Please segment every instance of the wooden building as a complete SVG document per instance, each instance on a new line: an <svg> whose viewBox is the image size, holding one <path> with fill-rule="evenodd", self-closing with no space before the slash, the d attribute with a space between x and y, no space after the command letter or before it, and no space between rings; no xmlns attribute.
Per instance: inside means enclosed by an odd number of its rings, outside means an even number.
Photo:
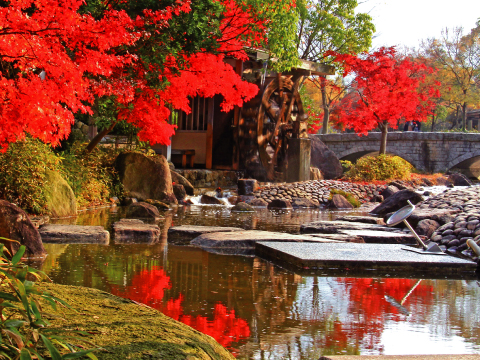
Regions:
<svg viewBox="0 0 480 360"><path fill-rule="evenodd" d="M171 121L178 126L176 133L172 138L170 147L155 146L156 151L162 153L176 164L183 167L193 166L197 168L231 170L240 170L270 167L270 173L283 163L288 142L288 138L306 136L306 116L303 110L298 90L302 77L314 75L334 75L333 67L307 61L301 61L301 65L287 73L280 74L262 71L266 55L261 52L249 53L250 60L246 61L231 59L226 60L244 80L254 83L260 88L259 94L241 108L237 108L227 113L221 111L219 105L223 101L220 95L210 98L202 98L198 97L191 99L191 111L190 115L180 111L172 112Z"/></svg>

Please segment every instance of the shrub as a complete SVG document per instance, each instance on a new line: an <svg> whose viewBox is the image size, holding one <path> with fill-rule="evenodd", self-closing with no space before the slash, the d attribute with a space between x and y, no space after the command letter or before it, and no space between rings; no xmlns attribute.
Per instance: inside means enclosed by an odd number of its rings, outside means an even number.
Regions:
<svg viewBox="0 0 480 360"><path fill-rule="evenodd" d="M375 157L368 156L360 158L345 175L346 178L357 181L369 181L395 179L409 179L413 166L403 159L397 156L385 155L379 155Z"/></svg>
<svg viewBox="0 0 480 360"><path fill-rule="evenodd" d="M12 143L4 154L0 153L0 198L16 204L28 213L37 214L48 213L47 200L44 190L46 186L46 170L58 171L66 180L74 192L78 206L82 207L104 203L108 201L111 196L122 197L123 189L113 165L114 160L119 151L111 148L97 147L88 156L82 152L86 144L74 143L69 150L55 154L51 147L37 140L31 139Z"/></svg>
<svg viewBox="0 0 480 360"><path fill-rule="evenodd" d="M340 160L341 165L344 173L348 172L352 167L353 165L353 163L347 160Z"/></svg>
<svg viewBox="0 0 480 360"><path fill-rule="evenodd" d="M361 202L352 194L338 189L330 189L330 193L329 200L332 200L334 194L338 194L344 196L351 205L355 208L357 208L361 206Z"/></svg>
<svg viewBox="0 0 480 360"><path fill-rule="evenodd" d="M84 154L85 144L79 143L74 143L68 151L59 153L62 159L62 168L64 176L74 192L79 207L83 207L108 202L109 198L113 196L121 197L123 194L123 188L113 165L116 157L119 151L112 148L97 147L89 154Z"/></svg>
<svg viewBox="0 0 480 360"><path fill-rule="evenodd" d="M80 348L71 342L83 341L74 335L85 334L77 331L71 332L51 328L45 317L47 313L42 310L42 302L47 303L56 311L57 303L69 307L66 303L47 292L38 291L33 281L26 279L35 279L39 280L47 276L42 273L21 263L21 259L25 251L25 246L21 246L15 255L9 260L7 256L9 251L0 243L0 329L1 333L0 342L0 359L16 359L27 360L35 358L42 359L43 353L48 353L52 359L73 359L85 356L96 359L91 350L85 350L75 351ZM1 237L2 241L12 241ZM68 350L68 354L60 354Z"/></svg>
<svg viewBox="0 0 480 360"><path fill-rule="evenodd" d="M0 155L0 197L8 201L16 204L27 212L39 214L47 211L47 201L43 190L45 186L46 179L45 170L59 170L60 166L60 160L54 153L49 146L44 144L38 140L30 139L23 141L19 141L11 144L6 152Z"/></svg>

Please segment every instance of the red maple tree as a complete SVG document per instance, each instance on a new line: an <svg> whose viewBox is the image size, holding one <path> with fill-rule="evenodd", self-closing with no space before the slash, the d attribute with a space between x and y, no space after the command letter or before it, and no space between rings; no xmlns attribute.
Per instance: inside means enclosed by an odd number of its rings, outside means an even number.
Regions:
<svg viewBox="0 0 480 360"><path fill-rule="evenodd" d="M425 121L436 106L432 99L439 96L436 84L429 86L423 86L425 75L434 70L423 65L413 62L407 58L399 59L394 47L389 48L382 48L370 54L363 54L359 56L348 54L328 53L334 57L334 61L340 64L344 70L343 76L354 76L351 93L344 97L341 117L339 121L345 128L352 129L360 135L365 135L369 131L378 128L382 131L382 138L380 148L380 154L385 154L388 128L397 129L400 120L412 120Z"/></svg>
<svg viewBox="0 0 480 360"><path fill-rule="evenodd" d="M180 109L189 112L188 97L198 96L211 97L218 93L224 97L222 108L226 111L254 97L259 89L255 85L244 82L231 66L223 62L226 55L246 59L245 48L265 43L267 34L264 24L268 21L263 12L232 0L218 1L222 8L221 14L206 14L218 19L219 34L212 31L213 47L186 50L182 48L159 55L154 51L149 56L145 56L146 43L153 49L161 49L166 47L164 42L174 30L168 31L175 19L191 11L191 0L178 0L160 9L144 9L134 17L124 9L126 1L108 1L100 17L79 11L84 2L77 0L12 0L0 9L0 150L5 151L9 143L24 139L27 133L55 146L69 134L76 112L91 113L91 105L96 98L113 97L117 111L116 121L125 120L140 129L139 138L144 141L167 144L175 128L167 122L172 109ZM189 36L177 25L177 37L184 42L178 46L189 46ZM163 39L156 34L164 34Z"/></svg>

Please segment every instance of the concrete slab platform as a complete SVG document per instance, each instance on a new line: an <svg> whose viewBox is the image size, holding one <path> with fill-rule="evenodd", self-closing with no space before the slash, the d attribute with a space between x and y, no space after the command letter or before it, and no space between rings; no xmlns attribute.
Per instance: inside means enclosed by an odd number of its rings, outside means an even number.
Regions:
<svg viewBox="0 0 480 360"><path fill-rule="evenodd" d="M244 249L255 249L255 243L259 241L266 242L287 242L291 243L300 242L308 242L323 243L327 242L334 243L338 243L339 241L324 238L317 236L301 235L255 230L242 230L244 231L225 232L207 233L199 236L192 240L189 244L201 247L206 250L211 249L230 249L231 254L235 253L242 254Z"/></svg>
<svg viewBox="0 0 480 360"><path fill-rule="evenodd" d="M267 242L256 242L255 254L280 266L305 270L315 270L320 273L326 270L347 270L352 272L359 271L375 271L416 272L440 275L474 273L478 265L474 262L444 255L424 255L402 249L408 245L389 244L328 243L305 243Z"/></svg>
<svg viewBox="0 0 480 360"><path fill-rule="evenodd" d="M182 225L178 226L175 226L168 229L168 242L173 244L182 245L189 245L190 241L203 234L211 233L224 232L242 231L245 229L234 227L206 226L187 225Z"/></svg>
<svg viewBox="0 0 480 360"><path fill-rule="evenodd" d="M40 227L39 232L43 243L70 244L109 244L110 238L110 234L101 226L64 225L52 224L48 224Z"/></svg>
<svg viewBox="0 0 480 360"><path fill-rule="evenodd" d="M344 234L348 236L354 237L358 237L362 238L365 243L386 244L405 244L416 245L416 240L414 236L410 234L401 232L384 231L368 230L339 230L339 234Z"/></svg>

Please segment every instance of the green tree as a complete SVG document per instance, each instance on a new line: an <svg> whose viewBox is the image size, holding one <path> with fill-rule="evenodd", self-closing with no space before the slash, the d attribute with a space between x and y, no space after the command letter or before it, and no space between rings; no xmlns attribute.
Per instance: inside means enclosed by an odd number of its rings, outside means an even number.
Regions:
<svg viewBox="0 0 480 360"><path fill-rule="evenodd" d="M297 48L298 54L301 59L318 62L330 62L330 58L325 58L326 51L333 51L340 54L355 53L366 51L370 48L373 34L375 29L370 15L363 13L355 13L358 2L354 0L301 0L296 3L299 14L299 20L297 28ZM327 133L331 110L330 105L335 102L328 96L328 83L325 77L312 77L312 81L320 90L322 94L321 106L324 116L323 120L322 133Z"/></svg>

